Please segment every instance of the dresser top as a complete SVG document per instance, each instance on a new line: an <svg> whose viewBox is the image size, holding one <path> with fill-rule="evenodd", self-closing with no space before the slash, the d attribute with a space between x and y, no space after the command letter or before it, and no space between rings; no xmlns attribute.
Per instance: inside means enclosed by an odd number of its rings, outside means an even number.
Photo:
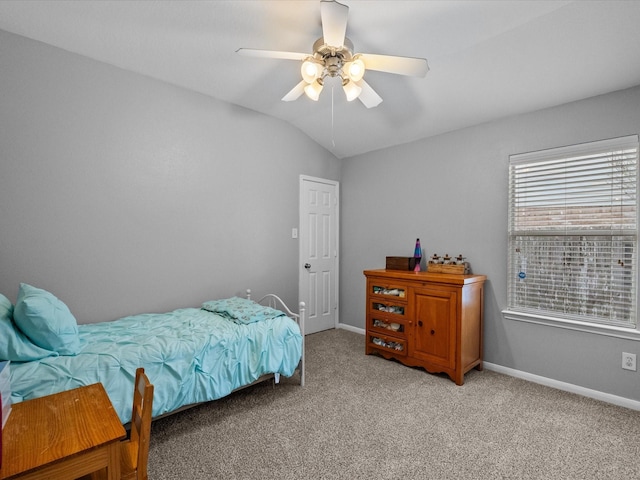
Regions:
<svg viewBox="0 0 640 480"><path fill-rule="evenodd" d="M486 281L486 275L433 273L422 271L418 272L397 270L379 269L373 270L366 270L363 272L366 277L373 276L392 279L399 279L411 281L441 283L457 285L462 285Z"/></svg>

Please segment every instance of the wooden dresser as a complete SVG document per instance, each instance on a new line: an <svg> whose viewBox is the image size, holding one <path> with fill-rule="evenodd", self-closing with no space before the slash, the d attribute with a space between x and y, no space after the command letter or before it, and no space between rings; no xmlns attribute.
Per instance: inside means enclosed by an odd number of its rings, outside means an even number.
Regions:
<svg viewBox="0 0 640 480"><path fill-rule="evenodd" d="M365 270L364 274L367 280L366 309L366 354L378 353L385 358L393 358L406 365L421 367L432 373L444 372L458 385L464 384L464 374L473 368L482 370L483 348L483 319L484 275L462 275L390 270Z"/></svg>

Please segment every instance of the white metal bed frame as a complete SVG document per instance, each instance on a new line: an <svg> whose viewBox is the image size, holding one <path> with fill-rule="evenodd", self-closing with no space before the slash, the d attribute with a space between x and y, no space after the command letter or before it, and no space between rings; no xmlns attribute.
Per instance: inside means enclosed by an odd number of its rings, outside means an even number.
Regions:
<svg viewBox="0 0 640 480"><path fill-rule="evenodd" d="M299 326L302 338L301 359L298 369L300 373L300 385L304 387L305 379L305 315L306 307L304 302L299 302L299 313L292 312L282 299L278 296L274 294L267 294L255 302L282 311L289 317L293 319ZM280 373L274 373L274 379L276 384L279 383L280 377ZM251 301L251 289L246 289L246 298Z"/></svg>

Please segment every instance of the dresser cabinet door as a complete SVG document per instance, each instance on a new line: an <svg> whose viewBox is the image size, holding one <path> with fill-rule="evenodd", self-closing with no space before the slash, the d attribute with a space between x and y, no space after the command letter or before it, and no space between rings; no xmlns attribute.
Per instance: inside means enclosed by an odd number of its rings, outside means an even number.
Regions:
<svg viewBox="0 0 640 480"><path fill-rule="evenodd" d="M424 289L415 289L414 298L415 314L412 331L412 340L409 354L413 357L447 368L455 368L457 301L458 294L456 290Z"/></svg>

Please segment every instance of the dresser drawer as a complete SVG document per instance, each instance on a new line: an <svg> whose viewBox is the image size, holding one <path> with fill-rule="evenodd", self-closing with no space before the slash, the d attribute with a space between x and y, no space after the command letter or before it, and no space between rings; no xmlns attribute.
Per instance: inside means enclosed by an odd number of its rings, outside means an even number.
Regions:
<svg viewBox="0 0 640 480"><path fill-rule="evenodd" d="M376 299L371 299L369 303L369 312L373 315L378 315L387 318L391 319L395 317L400 319L406 315L407 305L394 302L383 302Z"/></svg>
<svg viewBox="0 0 640 480"><path fill-rule="evenodd" d="M389 319L388 316L378 315L375 312L367 316L368 320L367 329L381 334L382 335L393 335L402 338L406 338L406 327L404 319Z"/></svg>
<svg viewBox="0 0 640 480"><path fill-rule="evenodd" d="M403 339L381 334L371 332L367 334L367 340L370 347L378 349L378 350L387 351L395 355L406 356L407 354L407 345L405 340Z"/></svg>
<svg viewBox="0 0 640 480"><path fill-rule="evenodd" d="M369 282L368 286L369 292L371 296L389 300L392 299L396 302L406 302L408 294L408 289L406 285L397 284L385 282L378 282L374 280Z"/></svg>

